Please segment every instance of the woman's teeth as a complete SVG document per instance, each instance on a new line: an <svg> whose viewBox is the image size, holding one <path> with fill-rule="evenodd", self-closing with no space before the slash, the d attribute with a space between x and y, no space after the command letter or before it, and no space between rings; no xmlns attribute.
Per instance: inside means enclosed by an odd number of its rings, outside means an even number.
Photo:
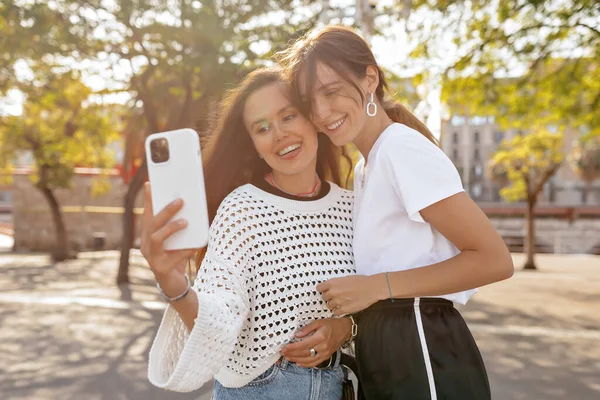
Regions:
<svg viewBox="0 0 600 400"><path fill-rule="evenodd" d="M283 156L299 148L300 148L300 144L294 144L296 145L291 145L285 148L278 153L281 156Z"/></svg>
<svg viewBox="0 0 600 400"><path fill-rule="evenodd" d="M331 130L335 130L336 129L340 126L345 122L346 116L338 121L328 126L327 125L327 129Z"/></svg>

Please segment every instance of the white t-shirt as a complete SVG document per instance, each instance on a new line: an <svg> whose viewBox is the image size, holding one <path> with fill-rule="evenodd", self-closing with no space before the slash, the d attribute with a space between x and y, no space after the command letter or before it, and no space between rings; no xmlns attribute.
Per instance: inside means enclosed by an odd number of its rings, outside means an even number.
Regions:
<svg viewBox="0 0 600 400"><path fill-rule="evenodd" d="M455 167L442 150L417 131L398 123L393 123L381 134L368 155L368 163L365 168L363 158L355 168L354 240L353 244L357 274L369 275L428 266L451 258L460 252L452 243L422 218L419 211L437 202L463 191L461 179ZM441 296L456 303L465 304L477 289Z"/></svg>

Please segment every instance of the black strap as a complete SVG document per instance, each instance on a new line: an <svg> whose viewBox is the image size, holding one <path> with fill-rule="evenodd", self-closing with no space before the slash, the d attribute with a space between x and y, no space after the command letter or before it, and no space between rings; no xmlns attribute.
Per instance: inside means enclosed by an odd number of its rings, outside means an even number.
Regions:
<svg viewBox="0 0 600 400"><path fill-rule="evenodd" d="M343 353L341 353L341 358L340 365L344 366L350 370L354 373L354 375L358 377L358 373L357 364L355 358L347 354Z"/></svg>
<svg viewBox="0 0 600 400"><path fill-rule="evenodd" d="M338 355L339 354L343 354L339 351L336 351L331 355L329 359L327 359L314 368L323 369L331 367L332 367L337 364L336 363Z"/></svg>
<svg viewBox="0 0 600 400"><path fill-rule="evenodd" d="M353 400L356 398L352 384L352 383L348 377L348 373L347 370L350 370L355 376L357 380L357 391L359 394L359 400L361 397L361 388L360 381L358 378L358 373L357 364L355 358L345 353L341 353L340 365L346 368L344 370L345 381L343 385L343 389L344 393L342 398L345 400Z"/></svg>

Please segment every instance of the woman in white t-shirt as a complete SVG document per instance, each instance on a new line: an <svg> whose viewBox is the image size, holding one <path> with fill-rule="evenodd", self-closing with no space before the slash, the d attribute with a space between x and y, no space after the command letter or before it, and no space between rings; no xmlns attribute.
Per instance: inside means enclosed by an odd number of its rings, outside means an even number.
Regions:
<svg viewBox="0 0 600 400"><path fill-rule="evenodd" d="M310 33L281 55L281 60L288 72L294 94L318 128L338 146L353 142L364 157L355 169L354 250L357 276L330 279L317 287L336 316L360 312L356 351L359 375L365 399L489 399L491 395L485 367L471 333L453 303L465 304L477 287L509 278L514 270L511 257L503 241L484 214L463 190L460 177L452 163L441 150L426 126L401 105L383 101L387 85L383 74L366 42L351 29L329 26Z"/></svg>

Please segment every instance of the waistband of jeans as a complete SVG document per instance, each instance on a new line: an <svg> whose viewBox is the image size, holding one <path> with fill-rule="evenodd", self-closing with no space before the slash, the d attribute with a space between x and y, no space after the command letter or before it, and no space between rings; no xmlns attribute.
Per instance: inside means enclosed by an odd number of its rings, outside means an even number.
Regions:
<svg viewBox="0 0 600 400"><path fill-rule="evenodd" d="M392 308L396 308L413 307L418 299L419 305L432 305L452 307L454 306L452 302L446 299L440 298L428 297L426 298L413 298L391 299L382 300L375 303L363 311L364 312L374 311L384 309Z"/></svg>
<svg viewBox="0 0 600 400"><path fill-rule="evenodd" d="M324 370L329 369L334 369L340 365L341 358L341 350L337 350L330 358L324 361L320 364L311 368ZM289 364L295 364L295 363L289 361L283 357L278 360L278 364L281 369L285 370Z"/></svg>

